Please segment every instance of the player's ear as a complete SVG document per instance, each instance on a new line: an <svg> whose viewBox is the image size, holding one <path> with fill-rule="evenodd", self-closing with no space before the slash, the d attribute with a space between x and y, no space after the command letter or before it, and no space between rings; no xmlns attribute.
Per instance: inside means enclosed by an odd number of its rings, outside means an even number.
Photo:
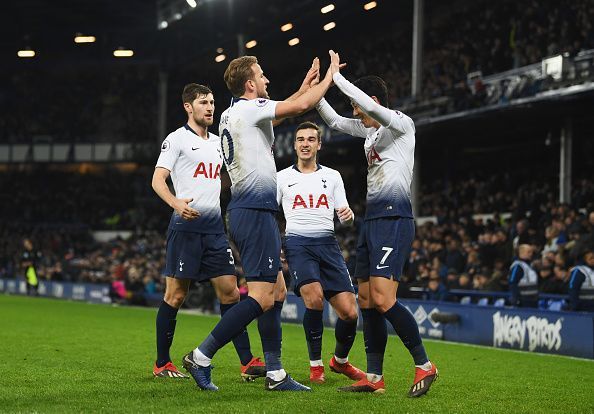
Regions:
<svg viewBox="0 0 594 414"><path fill-rule="evenodd" d="M371 96L372 99L377 103L381 105L377 97L375 96Z"/></svg>
<svg viewBox="0 0 594 414"><path fill-rule="evenodd" d="M186 112L188 113L192 113L193 109L190 103L186 102L183 105Z"/></svg>

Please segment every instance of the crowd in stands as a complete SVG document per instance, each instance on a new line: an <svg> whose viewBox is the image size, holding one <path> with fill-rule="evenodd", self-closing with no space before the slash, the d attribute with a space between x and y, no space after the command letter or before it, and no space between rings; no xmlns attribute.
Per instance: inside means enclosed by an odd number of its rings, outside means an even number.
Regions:
<svg viewBox="0 0 594 414"><path fill-rule="evenodd" d="M403 297L423 295L432 300L459 300L452 290L464 289L506 293L509 268L520 244L534 245L533 266L539 275L539 290L544 293L566 294L570 269L579 263L582 250L594 242L594 181L580 180L573 193L574 204L560 204L555 201L555 188L538 182L531 185L503 186L496 180L467 179L456 182L439 191L430 185L422 191L419 216L425 219L417 223L416 236L400 289ZM44 205L49 212L45 215L42 208L32 210L26 217L33 220L25 225L16 221L3 221L0 227L0 277L23 276L19 264L23 240L28 237L34 245L39 279L111 284L115 299L143 303L143 295L161 292L163 287L160 275L164 262L165 232L169 211L164 205L151 221L144 217L144 222L153 226L142 226L140 222L124 221L114 228L132 230L130 239L118 238L108 242L98 242L92 237L91 228L102 220L93 219L85 224L85 215L74 215L68 226L63 215L56 221L59 208L50 197L42 198L34 203ZM357 228L337 226L337 235L350 271L354 271L357 235ZM76 199L78 203L89 207L89 216L102 213L103 204L82 199L87 196L81 192ZM364 210L364 200L359 197L350 201L357 218L356 225L360 225ZM242 274L239 257L235 253L238 276ZM52 225L41 224L45 216ZM63 203L67 198L58 197L56 202ZM287 271L287 283L292 283ZM117 195L117 186L111 192ZM109 199L117 202L117 197Z"/></svg>
<svg viewBox="0 0 594 414"><path fill-rule="evenodd" d="M370 28L366 35L352 38L348 47L349 65L345 73L352 78L370 74L380 75L387 81L393 105L413 114L417 102L447 98L447 104L438 113L454 112L506 101L513 98L532 95L544 87L539 80L526 77L488 89L478 78L470 85L466 75L479 70L484 76L533 63L539 63L542 58L561 53L567 53L572 56L580 51L594 48L594 30L591 17L594 13L594 1L578 0L514 2L510 0L492 2L482 1L462 2L451 8L436 3L426 8L422 82L423 88L411 107L411 55L411 51L411 22L387 31L384 26ZM104 67L76 66L49 71L33 66L4 76L0 93L0 142L91 141L145 142L154 139L157 126L157 96L159 69L155 64L139 65L112 65ZM171 69L170 78L180 80L168 90L168 130L176 129L183 114L180 107L178 86L191 81L210 84L217 93L225 89L221 79L193 79L199 71L182 67ZM296 90L303 75L288 67L294 63L287 60L268 67L274 81L271 87L274 99L282 99ZM348 104L342 101L341 112L349 111ZM353 33L345 33L345 39L352 37ZM225 105L223 96L219 96L221 104Z"/></svg>

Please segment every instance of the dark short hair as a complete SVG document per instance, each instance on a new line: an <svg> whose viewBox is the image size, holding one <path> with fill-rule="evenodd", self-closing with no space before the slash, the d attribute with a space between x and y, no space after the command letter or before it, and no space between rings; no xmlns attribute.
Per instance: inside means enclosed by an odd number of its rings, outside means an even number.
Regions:
<svg viewBox="0 0 594 414"><path fill-rule="evenodd" d="M308 129L314 129L316 132L318 140L321 141L321 131L320 127L316 124L312 122L308 121L307 121L298 125L295 131L295 140L296 138L296 134L299 130Z"/></svg>
<svg viewBox="0 0 594 414"><path fill-rule="evenodd" d="M245 83L249 80L255 80L255 75L252 66L258 63L256 56L242 56L231 61L228 66L224 74L224 80L229 90L233 96L238 97L242 96L245 92Z"/></svg>
<svg viewBox="0 0 594 414"><path fill-rule="evenodd" d="M378 100L380 105L387 107L389 102L388 89L386 83L379 77L374 75L370 75L359 78L354 83L355 87L356 86L369 96L376 96Z"/></svg>
<svg viewBox="0 0 594 414"><path fill-rule="evenodd" d="M199 96L205 96L212 93L211 89L206 86L194 83L189 84L185 85L182 94L182 103L191 103Z"/></svg>

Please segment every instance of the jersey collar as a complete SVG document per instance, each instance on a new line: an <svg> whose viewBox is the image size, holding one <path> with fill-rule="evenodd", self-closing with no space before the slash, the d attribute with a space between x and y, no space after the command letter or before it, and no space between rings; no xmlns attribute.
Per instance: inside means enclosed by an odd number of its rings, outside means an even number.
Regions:
<svg viewBox="0 0 594 414"><path fill-rule="evenodd" d="M292 168L298 172L301 173L301 172L297 166L297 163L293 164ZM322 168L319 163L316 163L317 168L316 169L315 171L319 171Z"/></svg>
<svg viewBox="0 0 594 414"><path fill-rule="evenodd" d="M236 103L242 100L248 101L247 100L246 98L240 98L242 97L236 98L238 97L232 97L231 103L231 107L232 106Z"/></svg>
<svg viewBox="0 0 594 414"><path fill-rule="evenodd" d="M189 131L198 136L200 136L186 123L184 126L185 129Z"/></svg>

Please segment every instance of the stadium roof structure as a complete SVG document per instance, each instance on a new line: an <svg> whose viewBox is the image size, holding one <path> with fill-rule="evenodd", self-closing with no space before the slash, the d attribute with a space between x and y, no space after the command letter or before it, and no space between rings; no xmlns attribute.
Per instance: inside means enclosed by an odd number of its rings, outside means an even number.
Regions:
<svg viewBox="0 0 594 414"><path fill-rule="evenodd" d="M224 53L231 58L238 55L240 45L255 40L256 46L252 53L258 54L267 51L290 50L289 40L297 38L309 48L324 46L324 39L332 40L335 45L348 32L364 33L367 28L383 25L390 31L390 25L411 21L413 0L377 0L375 8L367 12L363 7L372 0L309 0L287 1L251 0L197 0L196 8L189 5L195 0L100 0L57 0L51 2L40 0L3 1L0 12L5 17L0 42L0 54L5 64L18 64L17 50L30 49L36 51L35 63L57 63L84 64L113 59L113 50L120 48L133 49L135 61L148 61L177 65L206 56L205 63L215 65L215 56ZM94 44L76 44L73 38L78 34L96 37ZM331 3L335 8L324 14L321 9ZM280 26L292 23L292 29L283 31Z"/></svg>

